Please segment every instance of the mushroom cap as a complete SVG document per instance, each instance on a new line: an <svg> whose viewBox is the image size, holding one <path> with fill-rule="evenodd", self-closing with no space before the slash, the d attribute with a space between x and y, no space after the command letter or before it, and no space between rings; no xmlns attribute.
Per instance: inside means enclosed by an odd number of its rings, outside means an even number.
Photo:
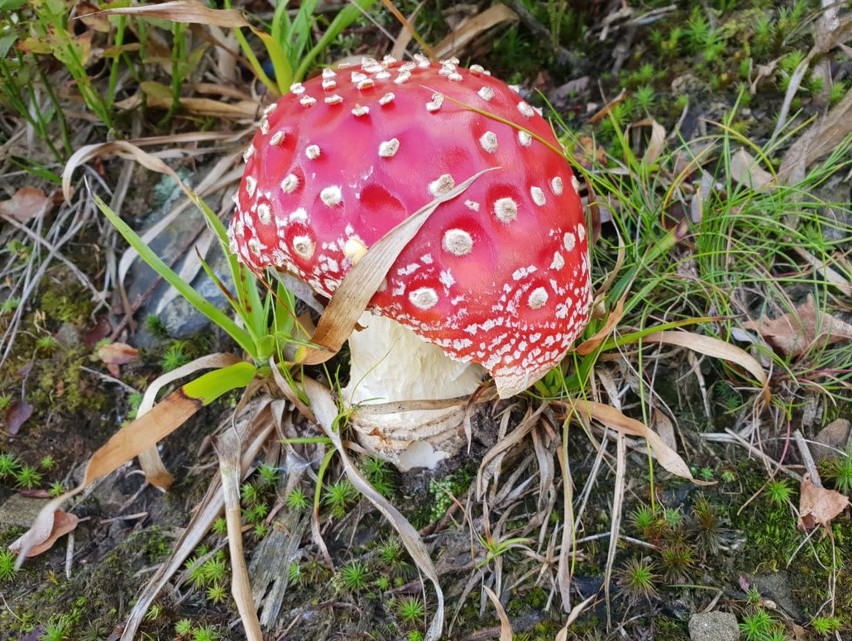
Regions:
<svg viewBox="0 0 852 641"><path fill-rule="evenodd" d="M559 362L587 323L592 294L585 222L575 177L548 122L512 89L477 66L467 70L450 61L435 64L419 56L412 62L364 60L360 67L337 68L299 85L266 110L259 130L245 155L246 166L229 229L231 248L252 270L287 270L306 282L318 293L330 298L352 265L377 241L400 222L475 173L492 167L461 195L440 205L397 259L369 306L374 312L396 320L459 361L480 363L492 374L503 398L524 390Z"/></svg>

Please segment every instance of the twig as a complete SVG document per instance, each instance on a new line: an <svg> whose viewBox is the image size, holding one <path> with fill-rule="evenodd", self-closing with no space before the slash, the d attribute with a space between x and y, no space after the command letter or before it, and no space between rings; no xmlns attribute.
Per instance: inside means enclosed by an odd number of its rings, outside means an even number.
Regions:
<svg viewBox="0 0 852 641"><path fill-rule="evenodd" d="M752 454L756 456L776 469L797 481L801 482L802 478L801 475L780 464L776 461L749 443L735 432L730 429L726 429L724 433L709 433L700 435L704 440L712 442L731 443L735 443L745 448Z"/></svg>
<svg viewBox="0 0 852 641"><path fill-rule="evenodd" d="M800 430L795 430L793 435L801 456L803 463L812 483L819 488L823 487L818 470L807 443Z"/></svg>

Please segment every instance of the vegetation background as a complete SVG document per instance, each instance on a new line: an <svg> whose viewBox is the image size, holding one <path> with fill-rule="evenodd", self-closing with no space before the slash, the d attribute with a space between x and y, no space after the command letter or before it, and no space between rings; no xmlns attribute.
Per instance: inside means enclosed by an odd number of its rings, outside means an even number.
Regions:
<svg viewBox="0 0 852 641"><path fill-rule="evenodd" d="M845 3L807 1L545 2L263 2L149 4L0 0L0 543L11 544L31 525L47 499L92 480L49 524L34 555L17 571L13 551L0 551L0 639L116 639L134 629L137 638L242 639L263 628L267 638L428 639L446 596L445 639L559 639L846 639L852 637L852 526L847 503L852 490L852 185L852 18ZM270 372L267 360L305 341L292 321L296 300L279 285L263 289L218 250L241 171L241 156L265 107L292 84L338 61L419 51L485 66L545 110L583 182L593 243L597 315L576 352L524 396L483 405L475 411L471 453L434 473L401 474L374 458L342 455L332 435L304 417L298 367ZM96 480L85 461L116 432L131 434L157 399L171 431L179 425L169 394L202 366L226 373L190 388L194 415L151 456ZM243 468L213 436L234 418L242 431ZM341 357L304 373L333 387L347 372ZM399 520L388 520L375 506L381 499L396 507L429 553L423 559ZM578 400L611 408L591 421L574 411ZM648 428L674 455L670 460L647 447ZM254 623L244 608L252 593L261 607ZM696 483L668 472L682 460ZM358 478L368 479L379 498L367 500Z"/></svg>

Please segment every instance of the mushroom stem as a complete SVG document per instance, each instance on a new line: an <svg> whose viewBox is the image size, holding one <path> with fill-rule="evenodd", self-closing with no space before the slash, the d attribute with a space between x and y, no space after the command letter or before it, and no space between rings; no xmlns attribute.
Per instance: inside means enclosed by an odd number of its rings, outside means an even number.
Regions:
<svg viewBox="0 0 852 641"><path fill-rule="evenodd" d="M353 333L349 340L350 350L350 383L341 391L346 404L350 406L402 401L441 400L469 395L478 387L485 373L480 366L451 359L437 346L423 341L410 330L388 318L365 312L358 323L365 329ZM464 407L458 406L435 410L414 410L383 414L356 411L350 419L363 445L404 470L419 467L432 468L441 460L455 454L464 442L463 429Z"/></svg>

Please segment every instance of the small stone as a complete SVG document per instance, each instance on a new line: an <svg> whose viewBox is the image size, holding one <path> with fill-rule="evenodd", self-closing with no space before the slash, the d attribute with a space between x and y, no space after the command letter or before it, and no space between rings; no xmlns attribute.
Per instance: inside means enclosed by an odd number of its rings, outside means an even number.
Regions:
<svg viewBox="0 0 852 641"><path fill-rule="evenodd" d="M20 494L14 494L0 506L0 530L4 530L9 527L22 527L29 528L48 500L29 497L24 496Z"/></svg>
<svg viewBox="0 0 852 641"><path fill-rule="evenodd" d="M816 435L815 442L811 446L811 451L816 463L820 463L824 460L837 458L838 455L836 450L846 450L852 446L852 424L848 419L842 418L838 418L826 426Z"/></svg>
<svg viewBox="0 0 852 641"><path fill-rule="evenodd" d="M740 637L740 632L736 616L732 613L713 611L709 612L697 613L691 616L688 625L689 632L691 641L737 641Z"/></svg>

